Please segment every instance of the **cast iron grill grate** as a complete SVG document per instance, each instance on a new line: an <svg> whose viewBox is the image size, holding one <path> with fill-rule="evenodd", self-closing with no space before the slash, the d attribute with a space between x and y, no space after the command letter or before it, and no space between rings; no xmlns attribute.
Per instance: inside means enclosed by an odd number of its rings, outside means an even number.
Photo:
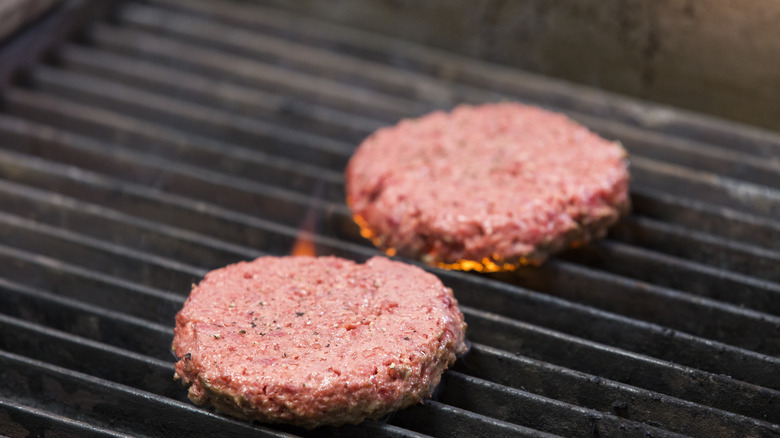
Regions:
<svg viewBox="0 0 780 438"><path fill-rule="evenodd" d="M82 42L62 44L47 63L34 66L21 83L3 90L0 133L0 433L34 437L50 430L78 436L282 435L369 436L547 436L777 436L780 432L780 135L637 102L246 3L156 0L125 3L114 20L93 23ZM212 268L265 254L288 254L306 218L316 219L312 237L319 253L363 260L377 253L359 234L344 203L342 171L355 145L375 128L440 107L513 98L564 112L607 137L622 141L631 154L634 212L604 240L556 258L542 268L488 276L435 270L454 291L467 318L472 349L444 378L433 399L374 423L312 431L236 422L188 403L180 383L173 381L172 324L191 284Z"/></svg>

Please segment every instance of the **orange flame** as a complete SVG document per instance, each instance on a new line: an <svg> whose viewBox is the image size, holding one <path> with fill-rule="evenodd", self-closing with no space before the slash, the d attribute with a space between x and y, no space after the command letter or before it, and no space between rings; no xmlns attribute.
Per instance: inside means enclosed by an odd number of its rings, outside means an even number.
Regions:
<svg viewBox="0 0 780 438"><path fill-rule="evenodd" d="M316 247L313 241L311 233L300 232L291 250L291 255L298 256L316 256L317 254Z"/></svg>
<svg viewBox="0 0 780 438"><path fill-rule="evenodd" d="M361 236L372 241L376 245L378 245L378 240L376 237L374 232L370 229L366 220L361 216L356 214L353 217L354 222L359 226Z"/></svg>
<svg viewBox="0 0 780 438"><path fill-rule="evenodd" d="M522 257L517 264L491 260L493 259L486 257L480 261L468 260L458 260L453 263L445 263L443 262L437 263L437 267L450 270L457 270L483 272L493 272L512 271L523 265L528 265L529 261Z"/></svg>
<svg viewBox="0 0 780 438"><path fill-rule="evenodd" d="M380 239L376 235L369 227L367 221L361 216L356 214L353 217L354 222L359 226L361 236L369 240L378 248L379 248L385 252L385 254L391 257L396 255L397 252L395 248L385 248Z"/></svg>
<svg viewBox="0 0 780 438"><path fill-rule="evenodd" d="M317 256L317 250L314 241L314 237L316 230L316 225L315 216L312 214L308 214L302 224L291 250L291 255L296 256Z"/></svg>
<svg viewBox="0 0 780 438"><path fill-rule="evenodd" d="M523 257L513 263L509 263L502 260L496 255L490 257L486 257L481 260L469 260L461 259L451 263L440 262L428 263L444 269L483 272L493 272L512 271L522 266L536 263ZM372 241L373 244L384 251L388 256L392 256L396 255L396 249L392 247L388 248L384 246L382 241L370 227L365 219L359 215L354 215L353 219L360 229L361 236Z"/></svg>

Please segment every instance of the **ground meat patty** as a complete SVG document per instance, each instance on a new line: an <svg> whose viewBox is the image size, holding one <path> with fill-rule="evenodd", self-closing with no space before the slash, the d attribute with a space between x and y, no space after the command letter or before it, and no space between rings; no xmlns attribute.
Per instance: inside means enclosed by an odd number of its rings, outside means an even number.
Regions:
<svg viewBox="0 0 780 438"><path fill-rule="evenodd" d="M627 156L620 144L605 140L563 115L516 103L501 103L478 106L458 106L452 113L436 112L417 119L403 120L396 126L380 129L362 143L350 161L346 171L347 200L364 235L392 255L397 251L441 267L487 271L513 269L521 264L540 264L550 253L603 236L608 226L629 210Z"/></svg>
<svg viewBox="0 0 780 438"><path fill-rule="evenodd" d="M177 379L189 386L189 398L197 404L212 403L219 411L235 417L270 422L282 422L310 428L319 426L361 422L410 405L429 395L440 380L442 372L465 350L464 339L465 323L450 289L445 287L437 277L413 266L376 257L363 264L333 257L263 257L254 261L235 264L210 272L192 291L182 310L177 314L173 350L180 359L175 366Z"/></svg>

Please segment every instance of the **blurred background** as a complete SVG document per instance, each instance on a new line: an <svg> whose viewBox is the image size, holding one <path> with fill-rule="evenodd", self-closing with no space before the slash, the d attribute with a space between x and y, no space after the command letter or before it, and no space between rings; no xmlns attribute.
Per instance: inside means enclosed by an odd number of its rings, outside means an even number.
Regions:
<svg viewBox="0 0 780 438"><path fill-rule="evenodd" d="M244 0L398 38L568 81L780 131L780 3L750 0L674 1L614 0L511 1L501 0L437 0L422 2L410 0L336 0L320 1ZM21 24L47 10L60 0L3 0L0 4L0 40Z"/></svg>
<svg viewBox="0 0 780 438"><path fill-rule="evenodd" d="M671 1L617 0L508 1L504 0L438 0L422 2L410 0L384 0L368 2L357 0L303 1L266 0L261 3L428 45L541 74L632 96L774 129L780 131L780 2L716 0L710 1L680 0Z"/></svg>

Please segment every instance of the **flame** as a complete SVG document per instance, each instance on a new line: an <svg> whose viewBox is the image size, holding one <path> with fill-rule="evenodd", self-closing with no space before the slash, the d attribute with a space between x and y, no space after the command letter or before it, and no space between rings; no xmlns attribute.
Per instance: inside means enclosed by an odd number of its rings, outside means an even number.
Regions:
<svg viewBox="0 0 780 438"><path fill-rule="evenodd" d="M300 232L291 250L291 255L296 256L316 256L317 254L316 247L313 241L311 233Z"/></svg>
<svg viewBox="0 0 780 438"><path fill-rule="evenodd" d="M499 261L495 261L487 257L479 261L461 259L453 263L447 263L441 262L437 264L437 267L450 270L457 270L483 272L493 272L512 271L516 269L520 266L529 264L525 258L521 258L519 263L514 264Z"/></svg>
<svg viewBox="0 0 780 438"><path fill-rule="evenodd" d="M296 256L317 256L317 250L314 241L314 237L316 230L316 222L314 214L308 214L302 224L291 250L291 255Z"/></svg>
<svg viewBox="0 0 780 438"><path fill-rule="evenodd" d="M356 213L353 217L354 222L358 225L360 229L360 233L362 237L371 240L374 244L378 246L379 241L374 232L370 229L366 220L361 216Z"/></svg>
<svg viewBox="0 0 780 438"><path fill-rule="evenodd" d="M534 262L522 256L516 263L509 263L502 260L496 254L491 257L486 257L481 260L471 260L461 259L452 263L438 262L431 264L441 268L451 270L472 271L489 273L492 272L513 271L522 266L534 264ZM395 248L385 248L381 239L378 238L375 232L371 230L366 220L361 215L354 215L353 219L360 229L361 236L371 241L376 246L381 249L389 256L394 256L397 252Z"/></svg>
<svg viewBox="0 0 780 438"><path fill-rule="evenodd" d="M356 213L353 217L354 222L359 226L360 230L360 235L365 238L371 241L375 246L383 251L387 256L392 257L397 254L397 250L391 247L389 248L385 248L382 242L370 228L366 220L361 216Z"/></svg>

